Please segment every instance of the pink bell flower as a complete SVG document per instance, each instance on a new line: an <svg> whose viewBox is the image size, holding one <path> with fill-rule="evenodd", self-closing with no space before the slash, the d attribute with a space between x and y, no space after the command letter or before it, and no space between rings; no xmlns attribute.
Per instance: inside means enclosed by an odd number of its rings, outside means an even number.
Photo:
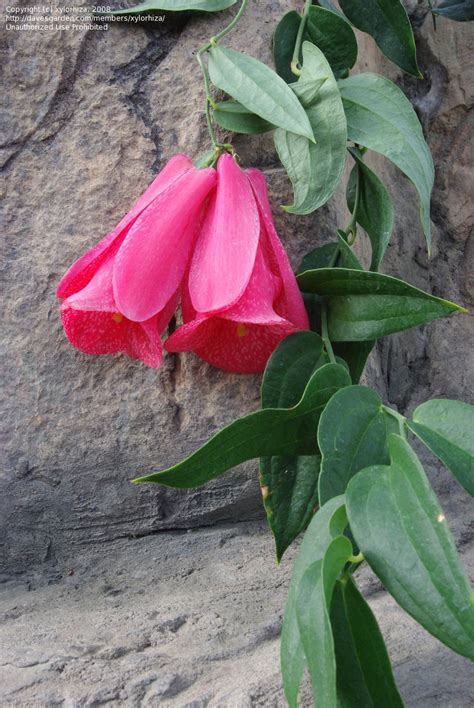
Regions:
<svg viewBox="0 0 474 708"><path fill-rule="evenodd" d="M216 172L212 168L197 170L185 155L176 155L169 162L114 230L73 264L61 280L57 289L57 297L63 300L60 307L64 329L70 343L88 354L107 354L123 352L153 367L159 367L162 360L162 347L160 335L169 323L178 302L183 277L188 267L193 246L199 227L204 204L216 181Z"/></svg>
<svg viewBox="0 0 474 708"><path fill-rule="evenodd" d="M213 366L236 373L257 373L263 371L270 355L283 338L296 331L310 328L302 297L288 259L274 227L263 174L257 169L243 171L229 154L219 157L217 169L218 177L217 187L211 197L192 258L182 303L184 324L165 341L165 348L171 352L192 351Z"/></svg>

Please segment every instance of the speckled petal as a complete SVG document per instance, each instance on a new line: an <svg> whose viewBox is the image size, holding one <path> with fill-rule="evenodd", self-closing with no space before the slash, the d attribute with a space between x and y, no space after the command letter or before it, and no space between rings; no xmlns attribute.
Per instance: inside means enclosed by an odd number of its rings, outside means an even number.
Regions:
<svg viewBox="0 0 474 708"><path fill-rule="evenodd" d="M299 329L309 329L309 323L302 296L297 284L294 274L285 251L276 231L274 225L267 193L266 182L264 174L255 168L247 169L247 174L250 181L257 201L262 224L266 237L261 237L262 248L266 250L269 258L273 255L275 264L281 278L283 286L282 292L275 304L276 311L291 322Z"/></svg>
<svg viewBox="0 0 474 708"><path fill-rule="evenodd" d="M164 308L180 284L188 264L204 201L215 184L216 176L215 170L209 168L201 170L190 170L158 196L140 215L132 225L116 256L113 279L114 293L119 311L132 320L140 322L148 319Z"/></svg>
<svg viewBox="0 0 474 708"><path fill-rule="evenodd" d="M245 173L236 163L232 156L225 154L220 157L217 165L218 179L217 188L207 211L205 220L193 255L189 276L189 288L192 304L196 311L204 313L218 312L233 305L242 295L249 281L253 268L258 244L260 227L256 201L249 181Z"/></svg>
<svg viewBox="0 0 474 708"><path fill-rule="evenodd" d="M56 294L58 298L66 298L84 288L92 278L97 269L107 257L110 247L119 239L123 241L127 229L140 213L164 190L174 181L193 168L191 160L186 155L175 155L166 165L147 189L140 197L131 209L122 219L116 227L96 245L77 260L68 270L61 280L57 288Z"/></svg>

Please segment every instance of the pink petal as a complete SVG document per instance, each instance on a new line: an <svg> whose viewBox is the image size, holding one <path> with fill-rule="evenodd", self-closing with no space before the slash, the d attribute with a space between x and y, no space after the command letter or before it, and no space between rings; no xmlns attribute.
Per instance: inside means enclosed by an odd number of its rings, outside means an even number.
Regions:
<svg viewBox="0 0 474 708"><path fill-rule="evenodd" d="M230 155L226 154L220 157L217 168L218 176L217 188L206 214L205 220L193 255L189 276L189 287L192 304L197 311L206 313L217 312L232 305L240 298L248 283L253 269L260 231L258 212L254 196L247 176Z"/></svg>
<svg viewBox="0 0 474 708"><path fill-rule="evenodd" d="M200 318L180 327L165 341L165 350L172 352L192 351L209 364L216 367L230 372L246 374L262 372L271 354L282 339L297 330L291 323L284 321L280 324L274 325L242 324L230 321L217 316Z"/></svg>
<svg viewBox="0 0 474 708"><path fill-rule="evenodd" d="M132 225L116 256L113 280L115 298L119 311L131 320L144 321L163 309L179 286L189 261L192 245L195 238L204 201L215 183L216 177L215 170L210 168L201 170L190 170L173 183L144 210Z"/></svg>
<svg viewBox="0 0 474 708"><path fill-rule="evenodd" d="M122 352L133 358L140 359L150 367L157 368L161 365L162 357L162 346L157 324L156 318L140 323L131 322L118 313L91 311L83 311L71 308L64 308L61 313L62 321L67 338L74 346L86 353L98 355Z"/></svg>
<svg viewBox="0 0 474 708"><path fill-rule="evenodd" d="M259 324L277 324L285 322L274 310L273 303L279 293L280 285L278 278L274 276L265 260L262 249L258 248L255 263L249 283L242 296L235 305L219 313L222 318L235 321Z"/></svg>
<svg viewBox="0 0 474 708"><path fill-rule="evenodd" d="M109 253L108 258L98 268L94 275L87 285L78 292L65 299L61 305L61 309L73 308L79 310L113 312L117 312L117 308L114 297L112 283L112 279L114 264L114 256L113 251L117 250L116 245Z"/></svg>
<svg viewBox="0 0 474 708"><path fill-rule="evenodd" d="M283 284L283 292L276 304L276 310L284 317L294 323L298 329L309 329L309 322L300 290L284 248L275 229L267 193L265 177L259 170L252 168L246 171L256 198L267 239L262 239L262 244L267 246L269 256L273 255L279 273Z"/></svg>
<svg viewBox="0 0 474 708"><path fill-rule="evenodd" d="M66 298L85 287L108 254L109 249L119 236L123 239L127 228L133 221L154 199L174 181L193 168L191 160L186 155L176 155L169 161L155 179L130 210L122 219L116 227L95 246L80 257L68 270L61 280L57 288L56 294L58 298Z"/></svg>

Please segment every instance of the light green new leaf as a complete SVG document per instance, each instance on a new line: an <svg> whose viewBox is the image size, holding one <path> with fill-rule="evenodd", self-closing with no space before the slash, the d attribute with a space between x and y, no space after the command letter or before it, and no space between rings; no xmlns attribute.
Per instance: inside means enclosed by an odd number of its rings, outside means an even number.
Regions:
<svg viewBox="0 0 474 708"><path fill-rule="evenodd" d="M262 494L268 522L274 536L278 561L295 538L309 523L317 503L317 485L320 463L320 454L315 455L289 455L266 457L261 458L260 463ZM268 361L262 383L262 408L287 408L297 404L303 394L308 381L316 370L328 362L328 358L323 349L322 339L315 332L301 331L288 336L280 344Z"/></svg>
<svg viewBox="0 0 474 708"><path fill-rule="evenodd" d="M228 48L216 46L209 51L209 74L213 84L231 96L249 110L274 125L302 136L310 142L315 140L308 117L299 101L285 81L266 65L252 57Z"/></svg>
<svg viewBox="0 0 474 708"><path fill-rule="evenodd" d="M296 608L299 584L307 569L314 563L322 560L327 549L333 539L343 533L346 527L347 523L343 496L331 500L316 513L304 535L293 569L283 621L281 640L281 664L285 696L291 708L296 708L298 693L302 675L306 665L306 661L297 620Z"/></svg>
<svg viewBox="0 0 474 708"><path fill-rule="evenodd" d="M388 653L381 633L376 620L369 606L359 591L351 576L344 582L338 581L334 589L331 611L331 624L334 638L337 672L337 691L340 705L349 708L372 708L377 705L386 708L403 708L403 702L396 686Z"/></svg>
<svg viewBox="0 0 474 708"><path fill-rule="evenodd" d="M305 572L298 587L296 610L298 625L311 680L315 705L321 708L333 708L337 703L336 678L336 663L334 649L334 643L330 619L330 610L332 597L336 581L352 553L352 545L346 536L337 536L329 545L322 560L316 561Z"/></svg>
<svg viewBox="0 0 474 708"><path fill-rule="evenodd" d="M389 438L390 466L372 466L358 473L350 482L346 494L346 503L350 526L356 541L370 566L400 605L418 622L442 642L458 653L474 660L474 596L463 571L455 545L436 497L415 454L406 441L393 433Z"/></svg>
<svg viewBox="0 0 474 708"><path fill-rule="evenodd" d="M250 111L241 104L236 101L227 100L216 104L213 115L218 125L227 130L243 134L258 134L273 130L275 126Z"/></svg>
<svg viewBox="0 0 474 708"><path fill-rule="evenodd" d="M356 162L350 175L347 187L347 200L349 211L354 212L357 189L359 190L359 197L356 217L357 221L367 233L371 242L372 254L370 269L374 271L378 270L391 237L394 220L394 211L391 197L382 182L377 176L362 160L358 151L350 150Z"/></svg>
<svg viewBox="0 0 474 708"><path fill-rule="evenodd" d="M187 11L192 10L210 12L220 11L228 8L235 4L236 0L146 0L145 2L133 7L110 12L103 14L117 15L115 16L150 12L159 10L168 11Z"/></svg>
<svg viewBox="0 0 474 708"><path fill-rule="evenodd" d="M415 42L412 28L404 6L400 0L340 0L340 6L346 16L358 29L371 35L383 53L392 61L405 71L419 78L423 78L417 64Z"/></svg>
<svg viewBox="0 0 474 708"><path fill-rule="evenodd" d="M327 364L315 372L309 381L301 399L296 406L286 409L273 409L269 408L257 411L237 420L216 434L200 448L183 461L165 470L135 479L134 482L152 482L178 488L190 488L202 485L238 464L254 458L277 455L310 455L318 453L316 431L320 415L330 397L340 388L350 384L350 378L346 369L338 364Z"/></svg>
<svg viewBox="0 0 474 708"><path fill-rule="evenodd" d="M326 58L318 48L308 42L303 43L303 68L299 81L303 82L325 80L318 93L315 103L308 108L307 112L317 143L312 143L305 138L292 132L277 130L274 135L276 149L293 185L294 195L294 205L284 208L291 213L302 214L310 213L325 203L333 194L341 177L345 162L347 133L345 116L338 87Z"/></svg>
<svg viewBox="0 0 474 708"><path fill-rule="evenodd" d="M300 288L304 291L328 298L328 326L330 339L335 342L352 341L368 341L429 322L457 311L463 311L462 307L448 301L435 297L396 278L378 273L338 268L325 268L308 271L297 276Z"/></svg>
<svg viewBox="0 0 474 708"><path fill-rule="evenodd" d="M450 470L460 483L474 497L474 406L459 401L435 399L422 404L413 412L413 420L408 420L408 426Z"/></svg>
<svg viewBox="0 0 474 708"><path fill-rule="evenodd" d="M397 430L397 423L384 412L382 401L374 390L358 385L353 385L337 392L328 403L320 419L318 430L318 442L322 456L321 469L319 480L319 498L321 506L331 498L345 493L348 483L357 472L371 465L378 464L388 464L390 461L387 444L388 434Z"/></svg>
<svg viewBox="0 0 474 708"><path fill-rule="evenodd" d="M380 153L392 161L414 184L419 194L421 205L421 220L429 251L431 246L430 200L434 179L434 169L430 150L424 139L421 126L414 110L408 99L396 85L384 77L369 73L361 73L338 82L346 114L349 139L358 144Z"/></svg>

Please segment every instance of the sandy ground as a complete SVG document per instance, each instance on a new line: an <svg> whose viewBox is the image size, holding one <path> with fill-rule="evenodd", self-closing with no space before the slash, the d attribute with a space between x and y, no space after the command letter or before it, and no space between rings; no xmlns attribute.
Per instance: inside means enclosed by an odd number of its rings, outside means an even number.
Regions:
<svg viewBox="0 0 474 708"><path fill-rule="evenodd" d="M291 554L277 567L274 561L272 540L262 521L183 532L162 533L137 539L85 547L70 566L37 575L33 573L6 581L0 587L1 649L0 694L1 706L177 706L189 708L219 707L284 706L279 673L278 647L282 613L291 566ZM464 708L474 704L474 676L467 661L453 654L424 632L394 604L368 570L361 571L361 584L379 619L393 659L396 675L407 706ZM310 705L306 687L301 694L301 706Z"/></svg>

